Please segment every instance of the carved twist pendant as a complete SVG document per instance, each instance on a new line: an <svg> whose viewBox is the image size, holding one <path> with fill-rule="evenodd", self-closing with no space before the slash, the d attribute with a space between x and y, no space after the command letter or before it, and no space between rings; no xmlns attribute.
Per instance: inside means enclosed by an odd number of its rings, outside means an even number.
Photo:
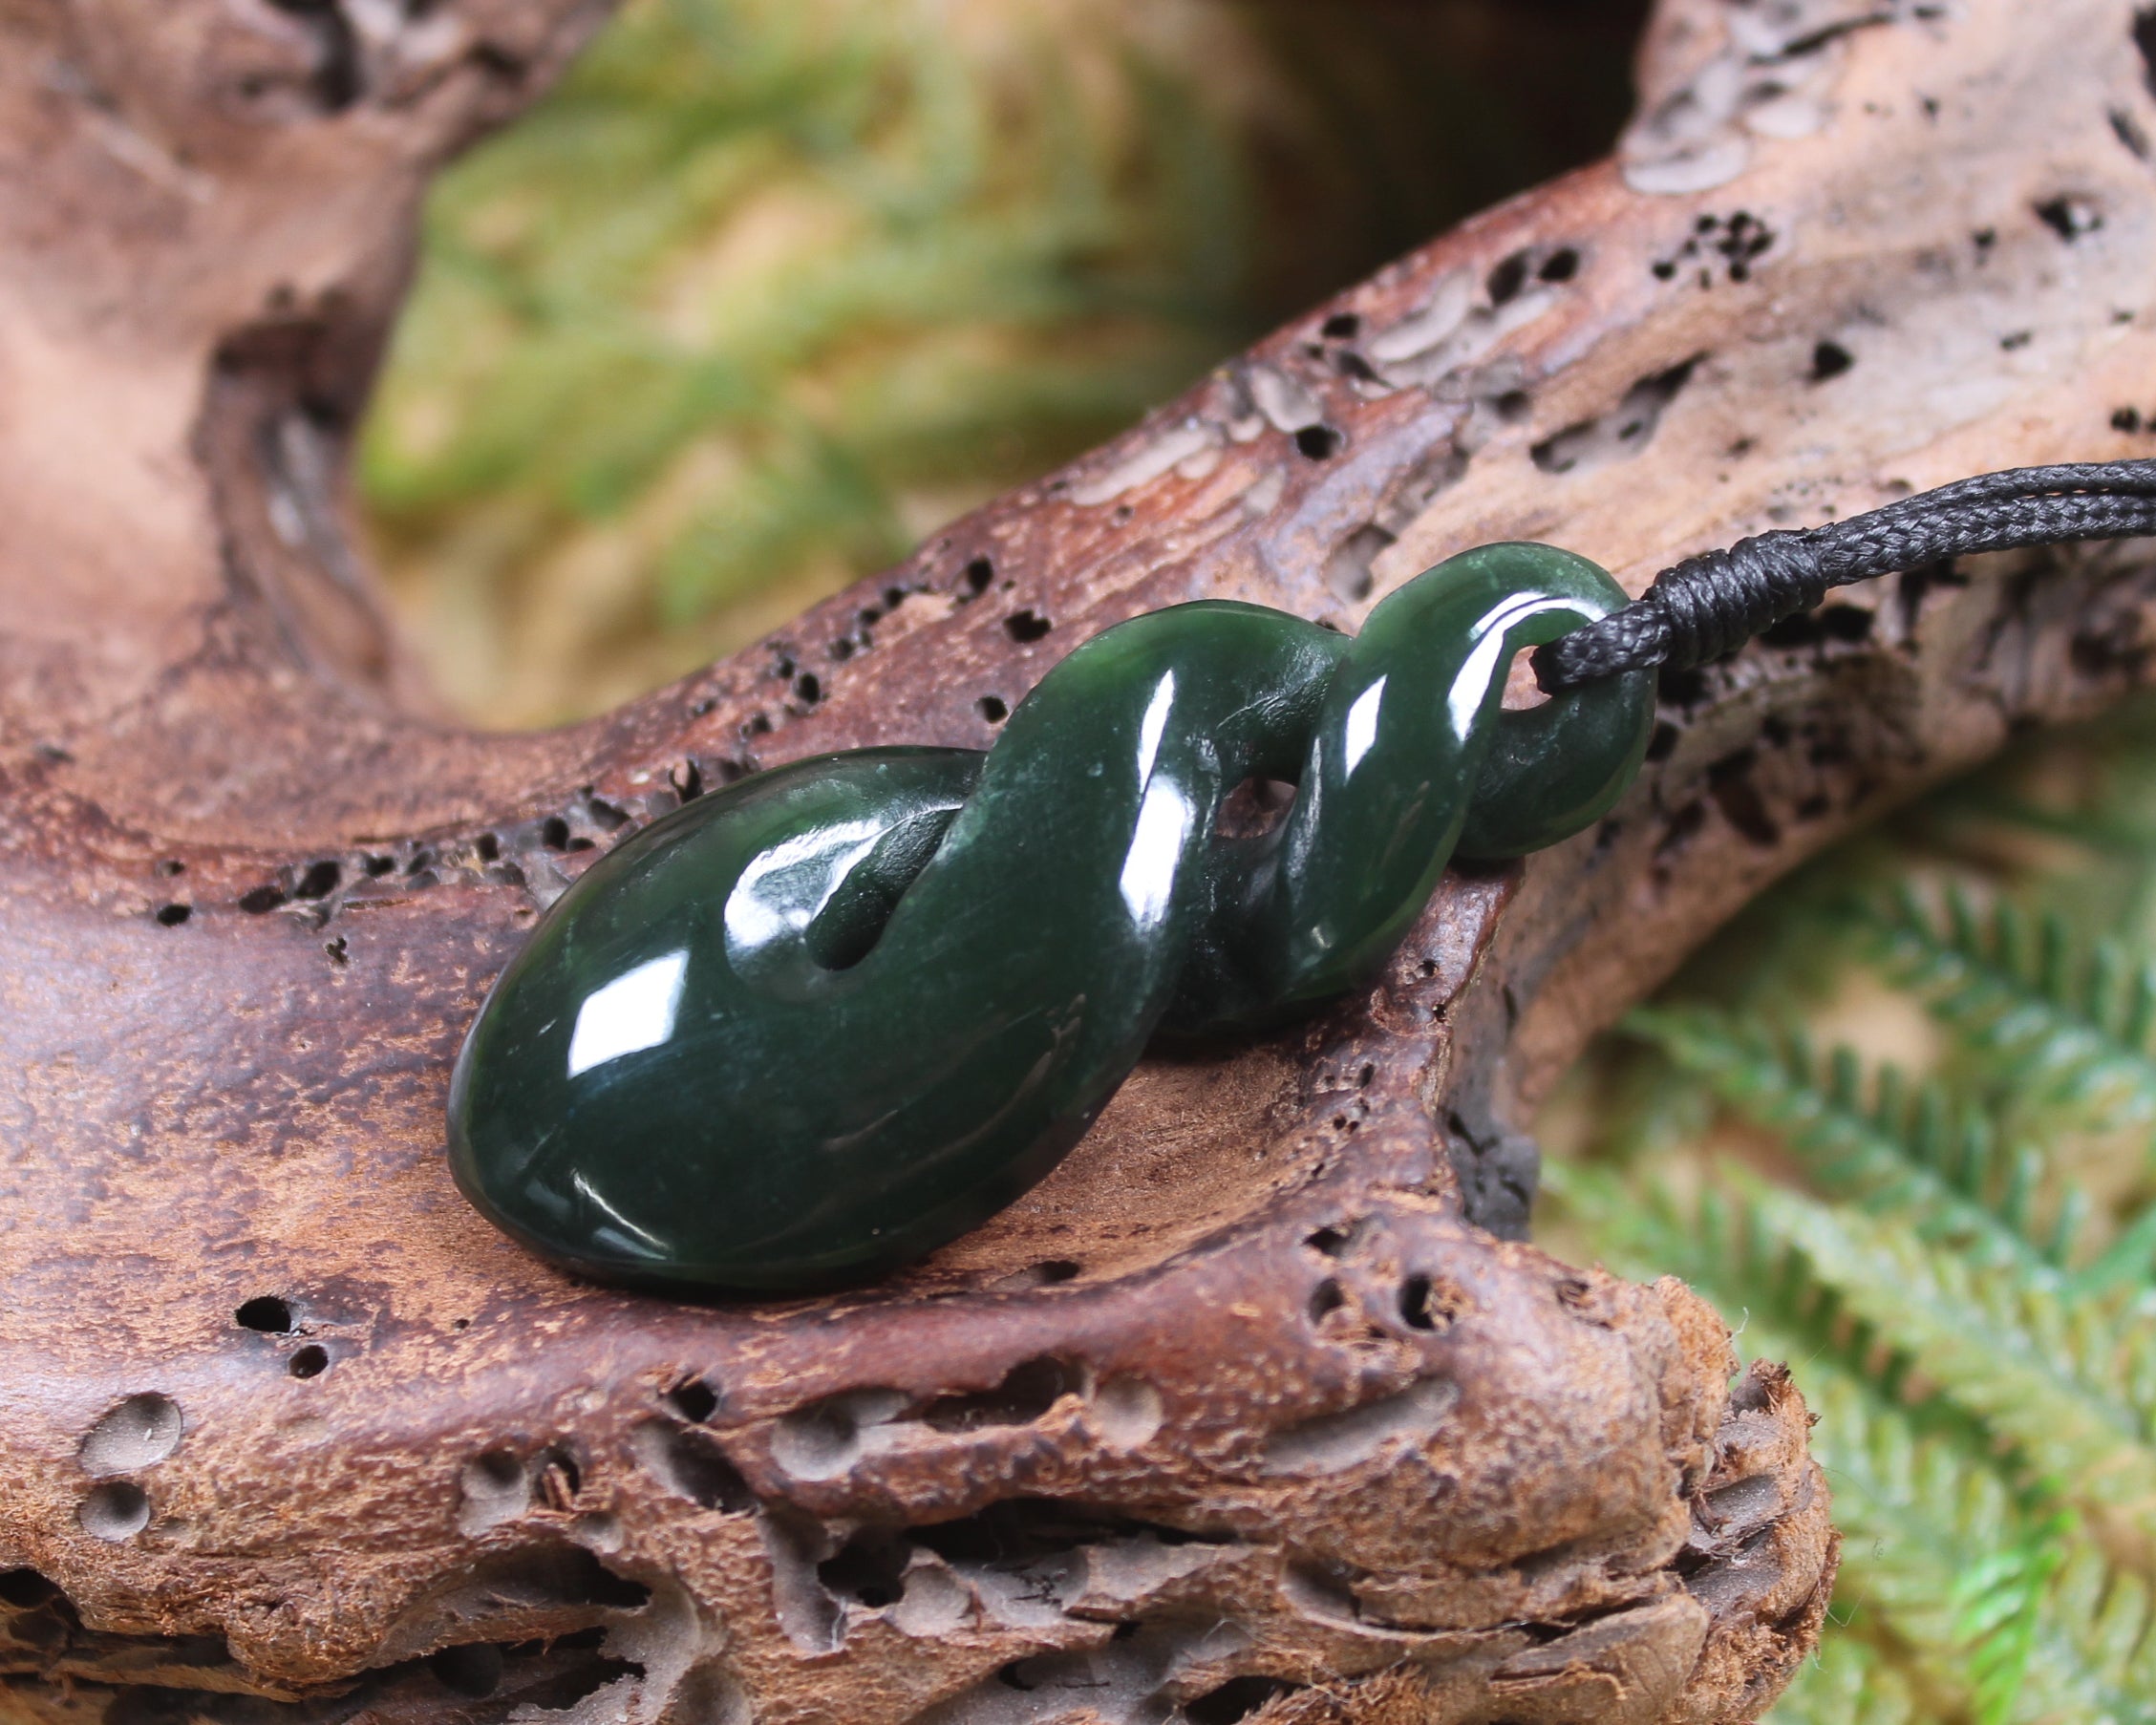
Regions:
<svg viewBox="0 0 2156 1725"><path fill-rule="evenodd" d="M1638 768L1652 717L1652 674L1633 671L1516 712L1501 706L1512 657L1623 605L1624 592L1590 562L1553 547L1511 543L1474 549L1423 573L1380 603L1354 639L1273 610L1224 601L1182 605L1111 628L1066 656L1013 713L992 751L889 747L808 758L749 778L668 815L592 866L554 906L490 992L457 1062L448 1112L451 1164L466 1196L502 1228L571 1269L610 1279L702 1288L792 1291L872 1277L964 1233L1038 1182L1083 1134L1159 1030L1206 1037L1261 1030L1370 980L1427 902L1451 856L1516 856L1578 832L1604 815ZM1292 781L1293 805L1272 830L1240 838L1216 832L1223 799L1250 777Z"/></svg>

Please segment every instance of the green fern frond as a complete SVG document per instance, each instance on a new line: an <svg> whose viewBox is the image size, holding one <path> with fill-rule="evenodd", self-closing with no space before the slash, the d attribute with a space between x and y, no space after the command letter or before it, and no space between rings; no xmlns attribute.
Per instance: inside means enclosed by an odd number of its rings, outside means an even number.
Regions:
<svg viewBox="0 0 2156 1725"><path fill-rule="evenodd" d="M2029 1550L2047 1524L2048 1507L2020 1484L1989 1432L1949 1404L1911 1401L1905 1363L1882 1348L1878 1330L1858 1321L1738 1183L1720 1182L1688 1203L1652 1181L1644 1191L1599 1168L1553 1164L1549 1189L1573 1219L1589 1224L1629 1274L1677 1268L1741 1326L1739 1342L1746 1356L1790 1360L1814 1414L1813 1450L1826 1472L1845 1545L1834 1627L1819 1656L1770 1716L1774 1721L1975 1720L1983 1709L1976 1652L1991 1653L1994 1694L2005 1693L2025 1640L2028 1663L2054 1659L2046 1625L2031 1629L2027 1612L2010 1617L2003 1629L2015 1641L1998 1650L1999 1628L1978 1636L1957 1619L1956 1589L1996 1553Z"/></svg>
<svg viewBox="0 0 2156 1725"><path fill-rule="evenodd" d="M2069 1512L2058 1512L2016 1544L1987 1553L1960 1575L1953 1590L1957 1639L1965 1646L1980 1725L2004 1725L2014 1714L2037 1641L2050 1582L2065 1565L2074 1520Z"/></svg>
<svg viewBox="0 0 2156 1725"><path fill-rule="evenodd" d="M2113 1565L2085 1541L2061 1541L2061 1562L2038 1611L2015 1718L2032 1721L2088 1721L2090 1725L2156 1725L2156 1604L2146 1584Z"/></svg>
<svg viewBox="0 0 2156 1725"><path fill-rule="evenodd" d="M1822 1061L1801 1032L1773 1033L1744 1016L1700 1009L1665 1008L1637 1010L1625 1023L1740 1114L1780 1134L1830 1193L1857 1198L1874 1210L1905 1216L1923 1236L2050 1284L2063 1280L2089 1202L2071 1188L2062 1194L2049 1227L2039 1226L2035 1202L2043 1164L2033 1150L2007 1144L1986 1115L1937 1082L1911 1087L1898 1069L1887 1066L1868 1076L1853 1051L1839 1047Z"/></svg>
<svg viewBox="0 0 2156 1725"><path fill-rule="evenodd" d="M1904 1351L1927 1383L2022 1457L2032 1476L2055 1479L2106 1544L2125 1560L2146 1565L2156 1549L2156 1332L2146 1293L2128 1301L2081 1299L1981 1268L1954 1253L1935 1249L1889 1221L1819 1203L1784 1189L1760 1189L1754 1197L1764 1230L1802 1252L1812 1277L1838 1296L1846 1311Z"/></svg>
<svg viewBox="0 0 2156 1725"><path fill-rule="evenodd" d="M2014 1090L2099 1111L2114 1124L2156 1122L2156 961L2132 958L2108 940L2081 948L2060 914L2032 915L2003 898L1985 916L1962 888L1949 888L1936 914L1906 884L1896 892L1858 903L1855 913L1878 937L1878 949L1889 971L1922 995L1934 1012L1973 1050L2008 1063L2001 1076Z"/></svg>

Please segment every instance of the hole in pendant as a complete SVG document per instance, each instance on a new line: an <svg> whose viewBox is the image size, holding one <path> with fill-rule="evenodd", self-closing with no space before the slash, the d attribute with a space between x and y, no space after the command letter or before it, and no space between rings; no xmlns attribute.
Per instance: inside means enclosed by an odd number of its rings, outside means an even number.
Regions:
<svg viewBox="0 0 2156 1725"><path fill-rule="evenodd" d="M310 1344L294 1352L287 1362L289 1374L298 1379L310 1379L317 1376L327 1370L330 1362L326 1350L319 1345Z"/></svg>
<svg viewBox="0 0 2156 1725"><path fill-rule="evenodd" d="M1513 655L1507 670L1502 705L1505 712L1527 711L1545 704L1550 697L1540 689L1533 672L1530 657L1536 649L1526 646Z"/></svg>
<svg viewBox="0 0 2156 1725"><path fill-rule="evenodd" d="M1296 786L1291 782L1254 774L1237 784L1222 801L1216 816L1214 831L1216 839L1248 840L1262 838L1277 830L1286 819L1295 799Z"/></svg>

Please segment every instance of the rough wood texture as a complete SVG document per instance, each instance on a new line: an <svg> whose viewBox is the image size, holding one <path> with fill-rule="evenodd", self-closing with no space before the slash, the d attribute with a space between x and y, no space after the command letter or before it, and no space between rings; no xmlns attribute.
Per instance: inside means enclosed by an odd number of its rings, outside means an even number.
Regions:
<svg viewBox="0 0 2156 1725"><path fill-rule="evenodd" d="M695 1309L574 1285L521 1255L460 1204L440 1162L441 1086L462 1027L534 915L598 848L702 786L811 751L891 738L972 744L1060 651L1114 619L1199 594L1248 597L1353 626L1376 591L1479 539L1551 537L1640 582L1676 554L1993 466L2138 452L2156 405L2151 103L2130 0L1989 0L1856 8L1825 0L1667 0L1643 54L1644 113L1618 159L1487 215L1296 324L1099 454L986 510L765 646L595 723L546 735L477 738L426 714L344 535L344 446L405 273L416 189L444 151L524 100L592 23L573 0L273 8L252 0L0 0L0 1716L8 1719L877 1721L1711 1721L1755 1716L1817 1636L1834 1549L1800 1399L1777 1371L1732 1382L1726 1330L1693 1295L1570 1268L1518 1242L1534 1171L1524 1114L1561 1063L1779 869L2028 723L2093 709L2145 674L2154 564L2140 545L1932 571L1841 596L1820 616L1669 690L1649 772L1603 829L1508 874L1453 879L1380 989L1292 1036L1216 1059L1149 1062L1062 1171L998 1222L886 1286L817 1301Z"/></svg>

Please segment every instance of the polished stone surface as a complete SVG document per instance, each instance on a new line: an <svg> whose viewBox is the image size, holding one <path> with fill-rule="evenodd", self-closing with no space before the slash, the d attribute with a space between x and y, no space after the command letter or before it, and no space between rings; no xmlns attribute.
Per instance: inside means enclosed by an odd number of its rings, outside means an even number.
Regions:
<svg viewBox="0 0 2156 1725"><path fill-rule="evenodd" d="M1159 1028L1209 1036L1262 1029L1370 979L1426 903L1452 854L1516 855L1585 828L1607 811L1638 767L1653 713L1644 672L1515 712L1500 708L1512 655L1624 603L1621 589L1587 561L1548 546L1496 544L1452 559L1386 598L1353 639L1257 607L1207 601L1132 619L1072 651L1013 713L992 753L893 747L801 760L700 799L625 841L562 897L497 984L469 1036L452 1079L451 1162L461 1188L497 1224L567 1267L612 1279L750 1291L811 1288L876 1275L972 1227L1039 1180L1084 1132ZM1270 830L1231 838L1215 832L1222 800L1251 777L1294 782L1294 803Z"/></svg>

